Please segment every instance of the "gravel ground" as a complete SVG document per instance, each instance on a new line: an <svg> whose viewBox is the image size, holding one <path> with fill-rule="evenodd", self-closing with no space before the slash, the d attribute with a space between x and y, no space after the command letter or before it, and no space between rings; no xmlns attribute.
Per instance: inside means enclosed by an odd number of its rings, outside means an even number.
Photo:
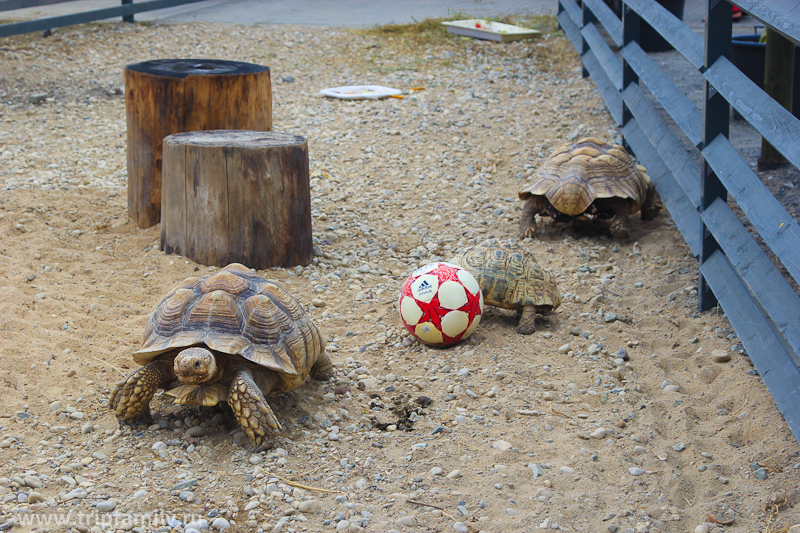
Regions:
<svg viewBox="0 0 800 533"><path fill-rule="evenodd" d="M630 242L614 242L602 225L588 234L544 221L540 240L525 243L556 274L565 304L530 337L517 336L513 314L490 308L470 341L446 350L422 347L405 334L395 308L399 287L413 268L487 238L515 235L521 210L516 193L553 145L589 134L613 140L619 135L590 81L580 79L579 60L563 36L548 34L534 41L504 45L452 37L300 27L96 24L59 30L49 39L25 36L0 40L0 375L0 530L25 531L258 531L560 531L667 532L726 530L735 532L786 531L800 520L797 509L800 449L723 315L696 313L697 266L668 215L634 225ZM303 303L328 338L337 376L269 399L285 429L265 452L253 455L226 408L184 408L156 397L154 425L120 428L105 404L112 385L130 368L148 315L168 290L185 277L214 269L158 251L160 228L140 230L126 218L125 117L121 83L124 64L173 56L253 61L272 68L274 130L308 137L315 241L320 253L309 267L262 272L279 280ZM368 81L404 89L404 99L346 102L318 97L321 88Z"/></svg>

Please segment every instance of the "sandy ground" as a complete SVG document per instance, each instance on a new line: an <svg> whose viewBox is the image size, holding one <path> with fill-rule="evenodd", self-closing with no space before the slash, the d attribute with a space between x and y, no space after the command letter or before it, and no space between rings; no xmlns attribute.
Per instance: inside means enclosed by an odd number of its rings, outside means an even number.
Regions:
<svg viewBox="0 0 800 533"><path fill-rule="evenodd" d="M588 235L544 220L539 240L525 243L543 265L556 273L565 304L531 336L516 336L513 314L490 308L472 339L452 349L431 349L409 341L395 308L399 287L414 268L492 236L514 236L521 208L515 194L552 146L582 134L614 139L617 133L590 81L580 79L578 58L561 35L508 46L443 36L430 39L314 28L195 25L164 26L103 24L64 29L45 41L35 35L0 40L0 431L0 529L177 531L230 526L232 531L564 531L675 532L723 529L734 532L786 531L800 520L797 508L800 449L723 315L696 312L697 266L667 213L650 222L635 221L630 241L614 242L601 225ZM124 64L169 56L233 59L267 64L272 68L275 130L309 137L314 234L321 253L308 268L265 270L300 300L327 337L338 372L330 383L313 382L269 400L285 428L265 453L251 454L228 409L175 407L162 398L154 399L155 425L121 429L105 402L114 383L133 367L145 322L160 299L185 277L209 273L215 268L159 252L160 227L141 230L126 218L124 101L120 89ZM321 99L318 89L363 80L404 89L405 99L350 103ZM66 523L35 526L48 517Z"/></svg>

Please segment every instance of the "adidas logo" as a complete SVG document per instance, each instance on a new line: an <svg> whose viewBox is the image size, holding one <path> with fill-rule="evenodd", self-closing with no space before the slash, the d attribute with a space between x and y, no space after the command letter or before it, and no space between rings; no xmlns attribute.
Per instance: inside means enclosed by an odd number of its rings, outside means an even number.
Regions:
<svg viewBox="0 0 800 533"><path fill-rule="evenodd" d="M419 285L419 289L421 290L423 289L430 288L431 287L427 280L423 280L423 282Z"/></svg>

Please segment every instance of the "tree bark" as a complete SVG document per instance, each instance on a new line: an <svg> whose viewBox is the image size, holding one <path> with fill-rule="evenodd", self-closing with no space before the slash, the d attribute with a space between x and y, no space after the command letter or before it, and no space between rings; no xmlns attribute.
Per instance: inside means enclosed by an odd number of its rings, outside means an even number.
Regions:
<svg viewBox="0 0 800 533"><path fill-rule="evenodd" d="M128 216L141 228L149 228L160 221L161 207L162 140L168 135L188 131L224 129L242 129L269 131L272 127L272 104L270 72L268 67L242 62L211 60L177 60L158 60L128 65L125 70L127 130Z"/></svg>
<svg viewBox="0 0 800 533"><path fill-rule="evenodd" d="M168 253L180 254L202 264L222 266L235 261L259 270L275 266L286 267L309 264L313 258L309 173L307 142L304 137L271 132L218 130L190 132L171 135L164 139L164 186L162 198L162 228L161 249Z"/></svg>

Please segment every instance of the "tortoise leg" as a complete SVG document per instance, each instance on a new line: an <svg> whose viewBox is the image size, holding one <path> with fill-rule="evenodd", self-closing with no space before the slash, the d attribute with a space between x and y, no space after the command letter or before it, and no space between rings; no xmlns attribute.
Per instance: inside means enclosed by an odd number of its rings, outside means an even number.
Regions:
<svg viewBox="0 0 800 533"><path fill-rule="evenodd" d="M321 380L331 377L333 374L333 364L327 352L322 353L312 367L310 371L310 378Z"/></svg>
<svg viewBox="0 0 800 533"><path fill-rule="evenodd" d="M656 190L654 185L650 183L647 190L647 195L644 203L641 208L641 216L642 220L652 220L658 215L663 207L663 203L660 198Z"/></svg>
<svg viewBox="0 0 800 533"><path fill-rule="evenodd" d="M147 422L151 420L149 403L157 390L175 378L172 361L173 360L157 360L135 370L124 379L116 384L109 399L108 406L115 411L117 418L122 422L133 422L140 420Z"/></svg>
<svg viewBox="0 0 800 533"><path fill-rule="evenodd" d="M520 224L519 235L520 239L535 237L537 228L535 220L535 215L544 211L546 200L541 196L534 196L536 195L528 197L523 206Z"/></svg>
<svg viewBox="0 0 800 533"><path fill-rule="evenodd" d="M254 444L253 452L263 449L264 441L268 428L280 431L282 428L270 406L266 401L265 396L269 394L277 384L278 379L272 372L268 373L272 379L263 379L264 383L260 383L261 388L256 384L249 368L242 366L234 370L228 395L228 403L243 430L252 440Z"/></svg>
<svg viewBox="0 0 800 533"><path fill-rule="evenodd" d="M613 236L618 239L628 239L630 230L629 219L630 207L627 201L622 199L618 199L612 203L609 201L609 206L610 210L614 215L610 225L610 230Z"/></svg>
<svg viewBox="0 0 800 533"><path fill-rule="evenodd" d="M523 335L529 335L535 332L535 323L536 307L532 305L523 307L522 313L517 330L517 333Z"/></svg>

